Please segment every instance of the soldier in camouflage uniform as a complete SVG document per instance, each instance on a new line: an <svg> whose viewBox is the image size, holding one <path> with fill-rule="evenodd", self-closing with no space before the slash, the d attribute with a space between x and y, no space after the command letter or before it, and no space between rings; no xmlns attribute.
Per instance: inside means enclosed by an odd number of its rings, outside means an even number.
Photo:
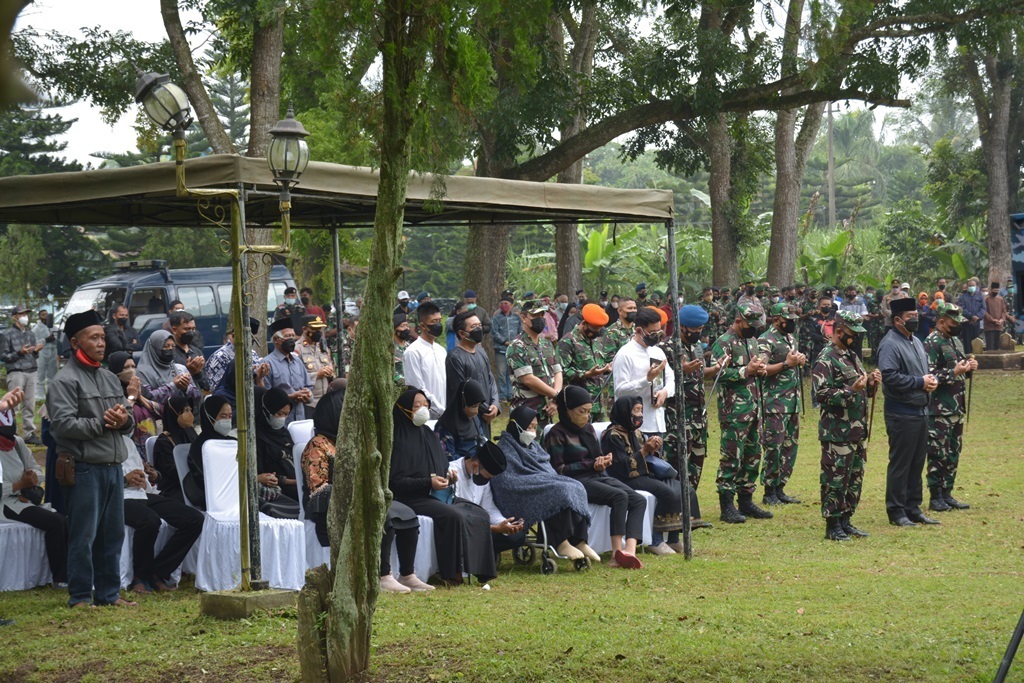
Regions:
<svg viewBox="0 0 1024 683"><path fill-rule="evenodd" d="M707 287L702 292L702 298L698 305L708 314L708 319L703 329L702 338L706 338L709 345L719 337L723 331L722 322L725 318L725 314L723 308L715 300L713 288Z"/></svg>
<svg viewBox="0 0 1024 683"><path fill-rule="evenodd" d="M509 406L513 410L524 403L538 412L537 418L540 431L549 423L557 410L555 398L562 388L562 367L557 358L554 346L551 341L541 336L544 330L546 307L539 301L524 301L521 307L522 331L507 347L506 358L513 385L513 396Z"/></svg>
<svg viewBox="0 0 1024 683"><path fill-rule="evenodd" d="M562 368L564 383L577 385L587 390L592 398L591 422L601 422L603 417L602 396L610 378L612 370L611 358L606 358L604 340L600 339L609 317L605 309L596 304L586 304L582 310L583 320L575 328L559 341L556 347L557 358Z"/></svg>
<svg viewBox="0 0 1024 683"><path fill-rule="evenodd" d="M410 343L411 334L406 315L402 313L397 313L393 315L394 349L394 374L393 378L396 385L402 388L405 384L404 369L404 353Z"/></svg>
<svg viewBox="0 0 1024 683"><path fill-rule="evenodd" d="M818 431L822 449L821 466L821 490L822 514L826 521L826 540L846 541L853 537L865 537L869 535L853 526L851 520L859 502L863 481L868 420L868 399L875 394L881 382L881 373L877 369L869 374L851 349L856 333L864 333L861 316L850 311L839 311L836 316L832 337L814 365L812 375L813 390L821 409Z"/></svg>
<svg viewBox="0 0 1024 683"><path fill-rule="evenodd" d="M816 322L811 318L818 310L818 305L817 290L812 288L806 291L806 296L799 300L800 312L798 343L799 350L810 358L812 350L812 333Z"/></svg>
<svg viewBox="0 0 1024 683"><path fill-rule="evenodd" d="M753 501L760 465L761 400L760 381L766 367L758 357L756 340L758 323L764 310L756 303L738 304L735 322L712 346L712 357L719 358L728 354L729 359L719 381L718 407L721 430L720 460L716 482L720 500L722 522L741 523L746 521L745 515L760 519L772 518L772 513L758 507ZM739 511L733 504L733 494L739 494Z"/></svg>
<svg viewBox="0 0 1024 683"><path fill-rule="evenodd" d="M788 303L776 303L771 307L772 325L760 338L758 344L760 352L767 362L766 375L762 383L765 419L764 440L764 460L762 471L765 504L796 503L801 501L785 494L784 488L792 473L799 441L799 383L802 377L801 369L807 362L806 356L797 350L794 332L798 315Z"/></svg>
<svg viewBox="0 0 1024 683"><path fill-rule="evenodd" d="M953 509L969 509L969 505L961 503L952 496L962 444L963 418L965 411L965 379L977 366L977 361L965 356L959 335L961 323L965 322L960 306L939 301L936 311L936 326L923 344L928 355L929 371L938 381L938 387L930 395L927 481L931 495L930 510L941 512Z"/></svg>
<svg viewBox="0 0 1024 683"><path fill-rule="evenodd" d="M606 328L603 341L603 355L609 363L614 359L615 353L631 340L635 332L634 322L638 304L634 299L627 297L620 298L618 309L619 319Z"/></svg>

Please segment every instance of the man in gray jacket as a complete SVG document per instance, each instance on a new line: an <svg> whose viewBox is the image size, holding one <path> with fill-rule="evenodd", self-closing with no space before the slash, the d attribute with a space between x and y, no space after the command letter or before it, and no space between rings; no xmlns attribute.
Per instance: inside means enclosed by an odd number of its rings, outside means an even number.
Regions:
<svg viewBox="0 0 1024 683"><path fill-rule="evenodd" d="M21 388L26 396L21 407L21 426L23 438L27 444L40 445L41 441L35 432L37 427L34 422L36 397L36 382L39 354L43 347L43 343L37 341L35 335L29 327L29 310L23 306L17 306L12 315L12 327L6 331L0 339L0 359L6 364L8 389Z"/></svg>
<svg viewBox="0 0 1024 683"><path fill-rule="evenodd" d="M127 457L127 446L123 437L132 434L135 422L125 405L121 384L116 376L101 366L106 344L102 318L93 309L68 317L64 329L72 349L72 357L52 382L47 397L47 409L58 451L58 472L65 458L72 457L74 478L61 480L69 525L68 572L69 607L96 605L136 606L120 597L120 554L124 536L124 482L121 464Z"/></svg>
<svg viewBox="0 0 1024 683"><path fill-rule="evenodd" d="M929 373L928 358L922 343L914 334L919 324L916 302L912 297L891 300L892 327L879 344L878 367L882 375L885 401L884 412L889 444L889 459L886 484L886 506L890 523L897 526L914 526L918 524L939 524L937 520L927 517L920 508L923 498L922 477L928 446L928 411L929 395L938 385L937 379Z"/></svg>

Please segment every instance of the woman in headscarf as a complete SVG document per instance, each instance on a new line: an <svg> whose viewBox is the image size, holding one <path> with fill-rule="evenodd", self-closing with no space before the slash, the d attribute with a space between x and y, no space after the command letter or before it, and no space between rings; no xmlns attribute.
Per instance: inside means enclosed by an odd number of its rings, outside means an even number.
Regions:
<svg viewBox="0 0 1024 683"><path fill-rule="evenodd" d="M438 422L438 433L451 460L461 457L471 457L482 442L487 441L479 415L479 407L487 398L481 384L474 379L466 379L459 384L453 400L446 408Z"/></svg>
<svg viewBox="0 0 1024 683"><path fill-rule="evenodd" d="M507 467L503 475L489 480L495 504L511 516L523 519L527 528L539 522L544 521L548 544L554 547L559 554L574 560L585 557L598 563L601 557L587 544L590 513L585 488L577 481L557 474L550 464L550 457L537 442L538 411L523 404L513 410L506 429L499 438L498 445L507 459Z"/></svg>
<svg viewBox="0 0 1024 683"><path fill-rule="evenodd" d="M170 332L163 330L157 330L150 335L141 353L136 372L140 379L145 393L155 404L162 405L175 391L181 391L189 397L194 408L198 405L202 397L198 388L192 380L189 372L184 366L174 363L174 339Z"/></svg>
<svg viewBox="0 0 1024 683"><path fill-rule="evenodd" d="M287 392L278 387L269 389L256 388L254 397L255 411L255 428L258 478L263 477L262 484L280 487L283 495L297 502L298 498L297 484L292 453L294 443L286 426L287 418L293 408Z"/></svg>
<svg viewBox="0 0 1024 683"><path fill-rule="evenodd" d="M344 380L339 378L333 381L314 410L314 435L303 451L302 457L304 509L307 519L314 522L318 540L322 546L328 547L327 513L331 492L336 440L345 393ZM380 588L388 592L402 593L433 590L433 586L421 581L413 572L419 532L419 522L416 512L399 502L393 500L387 513L381 547ZM397 547L400 575L398 579L393 576L390 562L393 544Z"/></svg>
<svg viewBox="0 0 1024 683"><path fill-rule="evenodd" d="M546 450L550 454L552 467L559 473L573 478L582 483L592 504L605 505L611 507L610 532L613 555L611 567L642 568L642 564L635 554L637 542L641 541L646 503L644 497L608 474L607 469L612 465L612 455L602 451L596 434L590 422L591 398L589 392L577 385L568 385L557 396L559 422L552 427L545 441Z"/></svg>
<svg viewBox="0 0 1024 683"><path fill-rule="evenodd" d="M130 353L119 351L111 354L107 359L108 369L117 376L121 384L124 396L129 399L128 403L131 407L135 424L132 439L141 453L144 449L145 441L150 437L156 435L156 422L161 416L161 404L153 400L150 392L141 382L137 376L136 365Z"/></svg>
<svg viewBox="0 0 1024 683"><path fill-rule="evenodd" d="M175 446L192 443L199 437L194 428L194 416L189 398L179 392L173 395L165 402L163 410L163 423L164 431L158 436L153 449L154 466L161 475L161 495L184 503L184 497L173 453Z"/></svg>
<svg viewBox="0 0 1024 683"><path fill-rule="evenodd" d="M206 510L202 451L205 443L211 440L234 440L232 422L233 410L225 398L211 395L204 400L199 410L201 431L197 439L191 442L188 458L189 471L183 482L183 493L198 509Z"/></svg>
<svg viewBox="0 0 1024 683"><path fill-rule="evenodd" d="M653 477L648 467L646 457L657 452L661 444L660 438L652 437L645 440L639 430L643 420L643 403L639 396L616 398L611 413L611 427L604 432L601 441L601 450L612 454L612 463L608 470L609 474L636 491L643 491L653 494L657 501L654 518L652 545L646 550L656 555L670 555L683 552L683 547L679 540L679 533L682 528L682 504L680 487L673 481L667 483ZM668 544L664 540L664 533L668 531Z"/></svg>
<svg viewBox="0 0 1024 683"><path fill-rule="evenodd" d="M491 537L489 516L481 507L454 496L452 476L447 458L435 434L425 426L429 413L429 401L418 389L408 386L393 406L394 435L389 484L395 499L409 507L417 514L431 517L434 522L434 541L441 579L451 585L462 584L462 573L474 574L483 584L496 576L496 566Z"/></svg>
<svg viewBox="0 0 1024 683"><path fill-rule="evenodd" d="M575 325L582 319L579 313L579 307L577 302L569 302L559 322L557 329L557 334L559 340L574 329Z"/></svg>

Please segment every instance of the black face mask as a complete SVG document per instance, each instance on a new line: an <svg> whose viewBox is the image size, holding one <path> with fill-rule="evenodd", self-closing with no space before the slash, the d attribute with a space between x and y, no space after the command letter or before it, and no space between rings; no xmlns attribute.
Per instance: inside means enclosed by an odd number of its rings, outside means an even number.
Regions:
<svg viewBox="0 0 1024 683"><path fill-rule="evenodd" d="M128 323L128 318L126 317L122 317L124 318L117 318L116 321L117 325L121 327L126 327ZM45 321L43 321L44 323L45 325Z"/></svg>
<svg viewBox="0 0 1024 683"><path fill-rule="evenodd" d="M755 337L758 331L752 326L748 326L741 329L740 334L741 338L745 339L749 339Z"/></svg>
<svg viewBox="0 0 1024 683"><path fill-rule="evenodd" d="M686 343L691 345L695 344L699 341L701 332L684 332L683 338Z"/></svg>
<svg viewBox="0 0 1024 683"><path fill-rule="evenodd" d="M180 335L180 343L187 345L191 344L194 340L195 336L194 332L186 332Z"/></svg>
<svg viewBox="0 0 1024 683"><path fill-rule="evenodd" d="M286 355L294 352L296 345L295 339L286 339L281 341L281 352Z"/></svg>
<svg viewBox="0 0 1024 683"><path fill-rule="evenodd" d="M478 473L472 475L472 479L473 483L479 486L483 486L488 485L489 479L485 477L482 474Z"/></svg>
<svg viewBox="0 0 1024 683"><path fill-rule="evenodd" d="M161 349L159 352L159 358L162 363L166 364L170 364L174 359L175 352L173 348L171 349Z"/></svg>
<svg viewBox="0 0 1024 683"><path fill-rule="evenodd" d="M959 335L961 330L961 324L957 323L958 324L953 325L948 328L948 336L954 337Z"/></svg>
<svg viewBox="0 0 1024 683"><path fill-rule="evenodd" d="M641 337L647 347L652 347L657 345L661 341L662 337L662 331L656 331L652 333L642 332Z"/></svg>
<svg viewBox="0 0 1024 683"><path fill-rule="evenodd" d="M304 306L308 306L310 303L310 299L308 296L305 296L301 297L301 302Z"/></svg>
<svg viewBox="0 0 1024 683"><path fill-rule="evenodd" d="M919 328L919 320L915 318L915 319L904 320L903 324L906 330L911 333L916 332Z"/></svg>
<svg viewBox="0 0 1024 683"><path fill-rule="evenodd" d="M945 290L946 286L946 284L939 284L938 287L939 291L941 291Z"/></svg>
<svg viewBox="0 0 1024 683"><path fill-rule="evenodd" d="M781 331L786 334L790 334L794 332L796 325L794 320L788 319L784 319L781 326Z"/></svg>
<svg viewBox="0 0 1024 683"><path fill-rule="evenodd" d="M583 335L587 338L592 340L598 338L602 336L604 331L602 327L596 331L589 329L584 329Z"/></svg>
<svg viewBox="0 0 1024 683"><path fill-rule="evenodd" d="M397 333L397 337L401 340L405 341L411 338L411 331L407 329L405 330L399 330Z"/></svg>
<svg viewBox="0 0 1024 683"><path fill-rule="evenodd" d="M842 344L848 349L853 349L856 341L856 336L852 334L847 333L843 333L840 337Z"/></svg>
<svg viewBox="0 0 1024 683"><path fill-rule="evenodd" d="M642 426L643 422L643 417L641 416L632 415L632 425L634 429L638 429Z"/></svg>
<svg viewBox="0 0 1024 683"><path fill-rule="evenodd" d="M311 341L315 342L319 342L322 338L322 331L313 331L310 335Z"/></svg>
<svg viewBox="0 0 1024 683"><path fill-rule="evenodd" d="M753 296L755 292L755 288L753 287L749 287L745 289L745 293L747 297Z"/></svg>
<svg viewBox="0 0 1024 683"><path fill-rule="evenodd" d="M439 337L443 332L443 325L439 322L426 326L427 333L434 337Z"/></svg>
<svg viewBox="0 0 1024 683"><path fill-rule="evenodd" d="M820 314L824 316L829 314L832 310L831 307L823 307L819 309L820 313Z"/></svg>
<svg viewBox="0 0 1024 683"><path fill-rule="evenodd" d="M546 325L546 321L544 317L537 318L530 319L530 329L535 333L539 334L544 330Z"/></svg>
<svg viewBox="0 0 1024 683"><path fill-rule="evenodd" d="M468 332L467 337L470 341L478 344L482 342L483 338L483 331L482 327L478 327Z"/></svg>
<svg viewBox="0 0 1024 683"><path fill-rule="evenodd" d="M631 324L634 323L636 315L636 311L626 314L626 319L625 317L626 322Z"/></svg>

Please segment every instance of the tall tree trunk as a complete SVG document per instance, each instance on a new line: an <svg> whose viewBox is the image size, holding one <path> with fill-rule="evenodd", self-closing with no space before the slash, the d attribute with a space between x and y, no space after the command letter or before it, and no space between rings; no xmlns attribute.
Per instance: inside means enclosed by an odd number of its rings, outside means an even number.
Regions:
<svg viewBox="0 0 1024 683"><path fill-rule="evenodd" d="M426 59L423 47L426 19L403 3L382 3L383 115L380 176L367 283L337 442L328 526L331 544L332 569L322 566L307 573L307 583L300 593L298 639L303 681L349 681L369 668L372 620L379 591L380 542L386 512L391 496L388 485L393 435L392 407L395 397L392 368L391 313L394 288L401 271L402 230L410 164L410 133L418 106L414 85Z"/></svg>
<svg viewBox="0 0 1024 683"><path fill-rule="evenodd" d="M738 237L730 218L730 189L732 142L726 114L720 113L707 118L708 151L710 162L709 194L711 202L713 257L713 281L716 286L735 286L739 280L739 258Z"/></svg>

